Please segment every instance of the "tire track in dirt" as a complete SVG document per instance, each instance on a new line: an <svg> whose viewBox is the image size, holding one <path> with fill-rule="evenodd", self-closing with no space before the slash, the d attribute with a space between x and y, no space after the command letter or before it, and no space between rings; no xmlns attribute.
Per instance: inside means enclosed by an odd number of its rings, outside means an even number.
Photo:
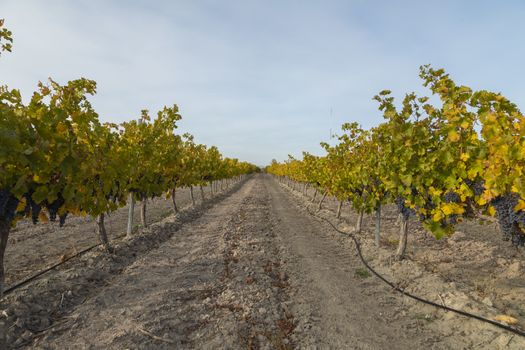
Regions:
<svg viewBox="0 0 525 350"><path fill-rule="evenodd" d="M276 226L276 233L283 247L282 255L288 257L285 265L290 278L290 284L295 291L292 296L294 302L292 311L299 321L296 333L305 335L298 341L301 348L367 349L414 349L418 348L441 349L449 348L433 330L423 327L413 317L404 314L403 300L377 281L359 273L362 267L354 252L346 250L327 233L329 229L312 218L270 177L265 177L264 181L272 200L272 216Z"/></svg>

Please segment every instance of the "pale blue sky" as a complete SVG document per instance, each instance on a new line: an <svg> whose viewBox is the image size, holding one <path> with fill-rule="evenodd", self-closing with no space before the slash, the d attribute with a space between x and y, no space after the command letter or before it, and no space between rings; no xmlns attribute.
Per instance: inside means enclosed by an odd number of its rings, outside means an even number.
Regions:
<svg viewBox="0 0 525 350"><path fill-rule="evenodd" d="M273 158L282 160L290 153L298 156L302 150L320 153L319 141L327 140L330 127L335 130L345 121L357 121L367 128L380 123L382 119L372 96L382 89L391 89L397 97L411 91L424 92L418 79L418 67L426 63L445 68L457 82L479 89L500 91L523 108L525 104L525 64L525 3L518 1L171 1L116 1L92 0L76 1L0 0L0 16L14 33L14 52L0 58L0 83L21 89L27 99L39 81L51 77L62 83L82 76L98 81L98 95L91 100L104 121L122 121L137 117L143 107L155 111L164 105L178 104L182 113L181 130L193 133L198 142L218 146L224 154L263 165ZM330 107L334 114L329 121Z"/></svg>

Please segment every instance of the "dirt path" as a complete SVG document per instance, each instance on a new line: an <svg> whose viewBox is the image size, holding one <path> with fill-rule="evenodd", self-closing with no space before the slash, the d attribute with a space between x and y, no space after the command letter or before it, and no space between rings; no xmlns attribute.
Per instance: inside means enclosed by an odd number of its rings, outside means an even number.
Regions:
<svg viewBox="0 0 525 350"><path fill-rule="evenodd" d="M275 241L268 217L267 194L260 180L251 179L239 190L206 211L196 220L186 223L169 239L140 257L103 285L66 316L55 322L67 324L47 330L33 339L32 346L48 349L61 349L65 343L70 348L100 348L109 349L136 348L261 348L286 348L291 345L288 337L293 330L293 318L287 308L286 277L279 272L280 261L276 253Z"/></svg>
<svg viewBox="0 0 525 350"><path fill-rule="evenodd" d="M394 293L364 271L353 250L345 241L336 239L331 229L307 213L303 203L268 176L258 175L217 198L206 206L185 211L176 217L169 217L156 224L133 240L117 245L115 255L93 252L7 298L7 344L13 347L27 347L47 349L217 349L428 349L477 348L466 344L476 344L476 321L468 322L468 333L447 326L447 320L430 322L428 316L435 312L432 308L412 303Z"/></svg>
<svg viewBox="0 0 525 350"><path fill-rule="evenodd" d="M315 220L298 207L296 202L273 180L265 179L265 183L271 196L272 215L276 218L279 236L283 245L288 251L289 258L286 264L292 283L297 289L293 297L295 313L300 314L305 310L313 316L304 323L303 327L310 330L302 345L316 344L319 348L358 349L388 349L430 348L435 341L435 334L429 329L417 328L415 318L401 316L403 300L374 279L368 280L354 273L363 267L353 252L346 250L332 237L326 234L326 227Z"/></svg>

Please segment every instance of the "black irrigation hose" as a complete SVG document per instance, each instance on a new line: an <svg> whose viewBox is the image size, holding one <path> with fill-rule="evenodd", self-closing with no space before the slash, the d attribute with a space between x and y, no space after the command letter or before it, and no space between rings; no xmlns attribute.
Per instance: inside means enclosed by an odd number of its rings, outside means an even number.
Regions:
<svg viewBox="0 0 525 350"><path fill-rule="evenodd" d="M369 271L373 273L377 277L396 291L408 297L423 303L433 306L437 308L456 313L463 316L476 319L483 322L488 323L518 335L525 337L525 331L518 329L502 323L497 322L493 320L461 310L450 307L433 302L412 294L399 287L392 282L388 280L373 269L363 257L360 243L353 233L339 230L332 222L325 218L311 212L307 206L307 212L311 215L328 223L334 230L343 235L348 236L354 241L358 255L361 261Z"/></svg>
<svg viewBox="0 0 525 350"><path fill-rule="evenodd" d="M17 289L25 285L39 277L44 274L60 266L70 260L83 254L88 252L97 247L101 245L101 243L94 245L89 247L73 255L62 260L43 270L42 270L35 274L23 280L8 288L4 292L4 296Z"/></svg>

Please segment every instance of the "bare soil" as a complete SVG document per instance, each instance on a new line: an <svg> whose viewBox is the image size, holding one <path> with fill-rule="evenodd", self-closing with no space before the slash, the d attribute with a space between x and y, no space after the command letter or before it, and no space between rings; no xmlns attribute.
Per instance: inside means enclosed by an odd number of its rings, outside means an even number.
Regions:
<svg viewBox="0 0 525 350"><path fill-rule="evenodd" d="M6 285L10 286L59 261L99 242L95 230L96 224L93 217L69 216L64 226L60 228L58 222L41 222L34 226L30 220L23 220L17 223L16 227L11 231L5 256L6 276ZM109 241L114 239L126 232L129 207L125 206L107 216L105 222ZM147 222L157 222L173 214L173 206L171 199L161 198L157 198L147 201ZM177 189L176 196L177 204L181 209L192 205L189 188ZM136 203L134 214L134 231L141 230L140 219L140 203ZM201 203L201 197L198 187L193 192L197 203ZM208 186L204 191L208 199L211 195Z"/></svg>
<svg viewBox="0 0 525 350"><path fill-rule="evenodd" d="M150 213L151 221L159 222L138 231L134 238L115 241L115 254L109 254L96 250L72 260L27 286L7 296L2 302L0 329L5 335L7 348L74 349L294 349L525 349L525 340L488 325L413 302L395 293L365 271L356 256L353 244L307 212L308 198L285 187L269 176L257 175L194 208L188 206L177 215L171 215L169 203L158 201L157 217ZM382 248L378 249L372 245L373 220L366 218L361 238L366 255L378 270L418 294L491 317L502 313L524 320L515 307L523 305L523 268L513 271L515 260L522 265L523 257L482 231L495 228L479 226L479 234L470 234L469 223L455 239L437 242L412 225L408 259L401 262L391 261L396 233L394 210L385 210ZM28 229L27 235L36 237L17 241L27 247L10 250L11 267L21 263L27 269L11 275L11 281L36 269L30 239L42 249L56 252L43 255L49 262L65 252L54 246L69 235L52 231L39 235ZM93 223L79 220L71 234L93 236ZM329 200L320 214L334 221L335 201ZM356 216L346 208L340 226L348 229ZM117 236L125 229L125 209L117 226L112 234ZM67 249L79 240L72 239L61 247ZM22 262L26 257L33 262Z"/></svg>
<svg viewBox="0 0 525 350"><path fill-rule="evenodd" d="M457 230L452 236L437 240L414 219L409 222L409 240L405 261L395 261L394 256L399 240L399 226L396 206L386 206L382 211L381 248L375 246L374 237L376 221L375 215L364 215L362 232L359 236L365 258L380 273L408 291L432 301L463 310L491 319L501 315L511 316L519 321L515 326L525 330L525 249L512 247L508 240L504 242L496 224L466 221L458 225ZM437 336L435 346L453 349L525 349L525 339L484 323L422 305L405 297L403 303L408 307L401 311L402 316L411 312L417 329L423 326L433 330ZM353 231L358 215L345 204L340 219L336 219L338 200L327 197L318 215L328 219L347 232ZM307 190L306 195L281 184L283 188L300 202L304 211L307 206L315 211L318 202L310 204L314 189ZM342 239L339 234L329 231L334 239L349 251L356 250L351 239ZM356 270L356 275L363 275L362 270ZM374 294L373 290L363 291Z"/></svg>

